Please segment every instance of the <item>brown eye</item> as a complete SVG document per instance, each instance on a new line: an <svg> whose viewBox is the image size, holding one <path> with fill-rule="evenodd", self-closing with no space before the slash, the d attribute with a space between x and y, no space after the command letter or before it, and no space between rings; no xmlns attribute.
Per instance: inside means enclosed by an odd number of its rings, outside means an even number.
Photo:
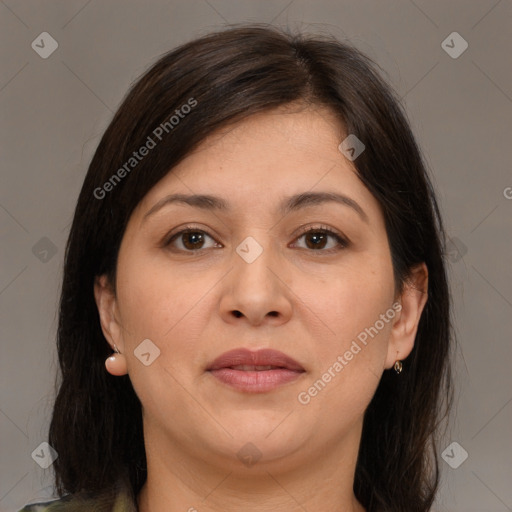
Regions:
<svg viewBox="0 0 512 512"><path fill-rule="evenodd" d="M188 228L174 234L165 244L165 246L172 246L178 250L188 252L199 251L208 247L204 247L206 239L214 239L204 231L196 228Z"/></svg>
<svg viewBox="0 0 512 512"><path fill-rule="evenodd" d="M191 250L200 249L204 242L204 234L200 232L186 232L181 235L181 240L186 248Z"/></svg>
<svg viewBox="0 0 512 512"><path fill-rule="evenodd" d="M311 229L307 229L296 239L299 240L303 237L306 243L306 249L315 250L320 250L323 252L329 252L332 250L338 250L348 246L348 242L339 234L327 228L313 228ZM329 244L329 239L333 239L335 244L331 244L331 247L325 247Z"/></svg>
<svg viewBox="0 0 512 512"><path fill-rule="evenodd" d="M329 236L322 232L311 232L313 233L308 233L304 235L306 241L306 245L311 249L321 249L325 248L326 243L329 237Z"/></svg>

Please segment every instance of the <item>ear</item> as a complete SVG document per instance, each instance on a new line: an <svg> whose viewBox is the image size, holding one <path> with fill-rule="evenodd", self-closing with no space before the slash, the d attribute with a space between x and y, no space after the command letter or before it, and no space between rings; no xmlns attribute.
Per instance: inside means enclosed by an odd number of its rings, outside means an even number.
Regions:
<svg viewBox="0 0 512 512"><path fill-rule="evenodd" d="M421 315L428 298L428 269L424 262L412 268L409 276L404 284L404 290L398 300L401 304L401 308L395 317L388 345L388 350L385 367L387 369L392 368L396 360L403 360L408 357L414 347L415 339Z"/></svg>
<svg viewBox="0 0 512 512"><path fill-rule="evenodd" d="M100 318L101 328L106 339L114 352L116 346L121 353L124 353L124 342L121 333L121 324L119 320L119 316L117 310L117 304L115 294L109 281L106 275L95 277L94 288L94 295Z"/></svg>

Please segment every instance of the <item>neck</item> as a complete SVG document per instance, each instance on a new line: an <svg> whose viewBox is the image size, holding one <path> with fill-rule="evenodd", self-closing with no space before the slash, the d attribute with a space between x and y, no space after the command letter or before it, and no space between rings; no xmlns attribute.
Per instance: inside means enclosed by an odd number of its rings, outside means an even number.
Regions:
<svg viewBox="0 0 512 512"><path fill-rule="evenodd" d="M344 437L336 446L322 447L321 451L315 447L305 445L301 452L267 462L259 461L250 467L244 466L236 457L222 458L214 453L207 461L204 451L192 455L190 450L184 449L182 444L173 443L162 433L145 425L146 453L148 466L148 478L137 498L139 512L233 512L241 510L245 512L303 512L307 510L322 510L326 512L366 512L353 493L354 474L361 433L361 423Z"/></svg>

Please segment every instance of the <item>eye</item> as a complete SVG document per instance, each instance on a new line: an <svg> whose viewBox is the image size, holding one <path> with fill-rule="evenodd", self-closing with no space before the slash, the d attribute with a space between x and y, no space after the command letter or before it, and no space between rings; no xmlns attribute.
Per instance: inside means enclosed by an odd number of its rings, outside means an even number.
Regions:
<svg viewBox="0 0 512 512"><path fill-rule="evenodd" d="M192 226L187 226L186 228L174 234L163 244L165 247L169 246L173 246L178 250L186 252L193 252L208 248L209 247L204 247L205 239L208 238L214 241L213 237L203 230ZM215 242L212 247L220 245ZM178 242L178 247L176 247L175 241Z"/></svg>
<svg viewBox="0 0 512 512"><path fill-rule="evenodd" d="M193 253L205 249L217 247L222 247L222 245L215 241L213 237L203 230L193 226L189 226L171 235L162 245L166 247L170 246L177 251ZM300 233L296 240L305 239L306 243L306 247L301 247L312 251L330 252L337 251L342 249L348 247L349 243L342 235L325 226L312 227L302 228ZM205 242L207 238L214 242L209 247L205 247ZM326 247L330 237L334 242L330 247Z"/></svg>
<svg viewBox="0 0 512 512"><path fill-rule="evenodd" d="M324 250L321 252L330 252L339 250L348 247L349 243L342 235L332 230L325 226L321 226L310 228L307 227L302 229L300 235L297 240L304 238L307 246L305 248L317 251L320 250ZM334 239L334 246L329 247L325 250L329 238Z"/></svg>

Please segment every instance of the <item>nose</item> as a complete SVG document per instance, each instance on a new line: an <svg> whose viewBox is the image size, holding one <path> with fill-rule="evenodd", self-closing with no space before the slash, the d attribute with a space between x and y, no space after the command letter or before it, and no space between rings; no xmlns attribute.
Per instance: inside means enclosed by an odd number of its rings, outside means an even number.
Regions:
<svg viewBox="0 0 512 512"><path fill-rule="evenodd" d="M288 321L292 313L292 300L293 294L286 282L286 266L278 255L273 253L269 244L265 248L249 236L246 243L242 242L233 253L232 257L233 267L222 283L223 289L220 303L221 315L224 320L229 323L236 323L244 321L253 326L264 324L280 325Z"/></svg>

